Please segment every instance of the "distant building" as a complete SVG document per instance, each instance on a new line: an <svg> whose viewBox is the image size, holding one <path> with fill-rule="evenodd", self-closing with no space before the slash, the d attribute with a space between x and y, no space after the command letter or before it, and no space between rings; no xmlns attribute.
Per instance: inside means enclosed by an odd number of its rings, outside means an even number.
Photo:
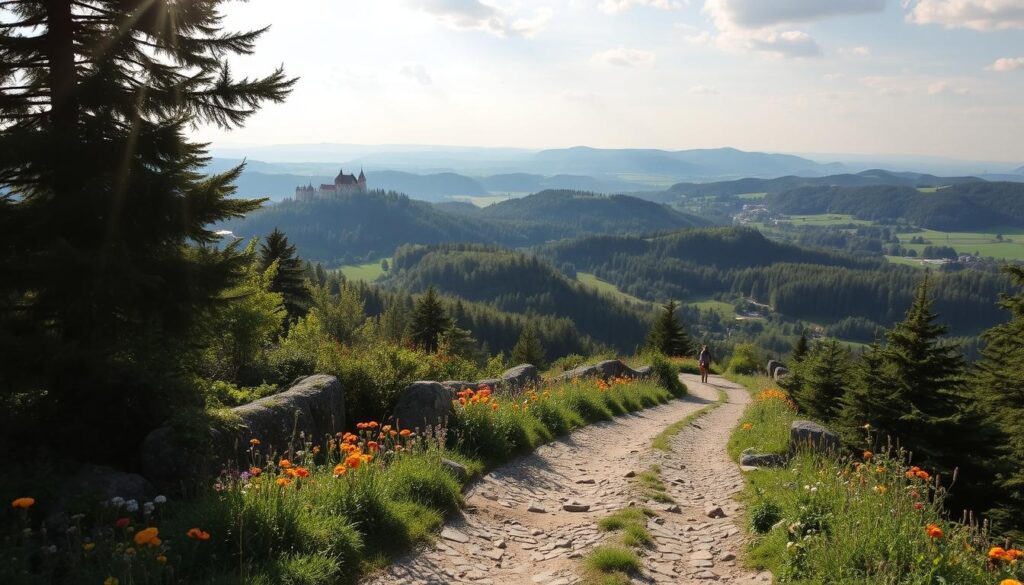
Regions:
<svg viewBox="0 0 1024 585"><path fill-rule="evenodd" d="M295 187L295 200L300 202L318 199L330 199L344 194L367 193L366 177L362 170L357 178L354 174L345 174L342 168L332 184L321 184L318 188L311 185Z"/></svg>

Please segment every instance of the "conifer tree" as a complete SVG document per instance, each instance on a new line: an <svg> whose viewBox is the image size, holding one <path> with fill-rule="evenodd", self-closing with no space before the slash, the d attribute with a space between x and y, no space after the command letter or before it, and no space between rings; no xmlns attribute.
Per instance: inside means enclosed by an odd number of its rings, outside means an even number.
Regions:
<svg viewBox="0 0 1024 585"><path fill-rule="evenodd" d="M511 363L515 365L524 364L531 364L541 369L545 368L545 351L536 330L532 325L528 324L524 328L517 342L512 350L511 357Z"/></svg>
<svg viewBox="0 0 1024 585"><path fill-rule="evenodd" d="M13 0L0 3L0 262L0 339L21 338L0 351L11 362L0 367L3 388L43 389L61 419L46 426L82 436L80 426L121 411L123 420L147 428L168 412L160 409L183 388L178 372L185 360L167 349L184 347L190 329L217 302L221 291L241 278L245 262L236 247L213 248L219 237L209 226L258 208L260 201L230 198L242 166L221 174L204 176L205 145L187 140L186 131L193 125L213 124L225 128L239 127L266 102L283 102L294 82L279 68L266 77L235 79L228 64L233 55L249 55L265 29L237 32L223 29L222 0L125 2L110 0ZM104 433L95 436L115 443L116 435ZM20 347L31 348L33 355L17 356Z"/></svg>
<svg viewBox="0 0 1024 585"><path fill-rule="evenodd" d="M450 318L448 327L442 332L439 339L438 348L439 353L446 355L461 357L473 361L477 361L480 357L480 353L479 344L470 331L458 327L455 320Z"/></svg>
<svg viewBox="0 0 1024 585"><path fill-rule="evenodd" d="M795 344L791 354L791 359L794 364L801 362L808 353L809 351L809 344L806 330L803 330L800 337Z"/></svg>
<svg viewBox="0 0 1024 585"><path fill-rule="evenodd" d="M270 288L271 292L280 293L283 297L288 319L292 320L304 315L308 310L311 297L305 283L305 272L302 261L297 255L296 247L288 241L287 235L275 228L264 240L260 246L260 259L264 270L274 262L278 261L278 269Z"/></svg>
<svg viewBox="0 0 1024 585"><path fill-rule="evenodd" d="M424 350L432 353L437 351L439 338L443 331L448 328L450 321L434 287L430 286L427 291L415 304L410 324L410 336L414 344Z"/></svg>
<svg viewBox="0 0 1024 585"><path fill-rule="evenodd" d="M977 366L973 383L974 394L984 406L988 421L1002 433L993 443L999 446L999 473L995 480L1002 493L995 500L997 507L990 514L997 528L1012 532L1019 538L1024 535L1024 427L1021 423L1024 418L1024 293L1019 290L1014 296L1004 296L999 305L1011 313L1010 321L993 327L982 335L986 343ZM1004 269L1018 287L1024 288L1024 266L1009 266Z"/></svg>
<svg viewBox="0 0 1024 585"><path fill-rule="evenodd" d="M678 305L675 300L670 300L662 306L663 311L658 316L647 338L647 346L667 356L679 356L692 355L694 350L692 341L677 315Z"/></svg>
<svg viewBox="0 0 1024 585"><path fill-rule="evenodd" d="M842 398L846 392L849 385L849 375L851 367L851 359L848 351L835 339L825 339L817 342L803 361L797 363L794 367L800 381L799 386L791 389L794 399L801 409L816 419L828 422L833 421L839 413Z"/></svg>

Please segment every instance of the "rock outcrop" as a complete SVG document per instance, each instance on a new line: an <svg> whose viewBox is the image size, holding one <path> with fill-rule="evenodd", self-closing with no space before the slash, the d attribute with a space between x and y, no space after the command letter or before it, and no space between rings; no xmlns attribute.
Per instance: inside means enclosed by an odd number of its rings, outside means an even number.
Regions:
<svg viewBox="0 0 1024 585"><path fill-rule="evenodd" d="M776 381L782 380L790 374L790 370L784 367L780 366L775 368L772 378Z"/></svg>
<svg viewBox="0 0 1024 585"><path fill-rule="evenodd" d="M315 375L299 379L287 390L229 410L234 420L227 426L207 429L210 447L208 451L199 452L189 448L189 444L171 427L165 426L152 431L145 439L140 450L144 473L147 478L159 485L199 476L226 464L245 464L250 438L260 439L263 453L274 451L285 454L301 436L314 442L345 428L345 396L340 383L334 376Z"/></svg>
<svg viewBox="0 0 1024 585"><path fill-rule="evenodd" d="M782 363L776 360L769 360L767 363L766 370L768 377L774 378L775 373L776 369L780 367L784 367Z"/></svg>
<svg viewBox="0 0 1024 585"><path fill-rule="evenodd" d="M791 424L790 435L790 452L805 448L810 448L817 451L828 452L839 451L842 447L842 442L838 435L819 424L811 421L797 420Z"/></svg>
<svg viewBox="0 0 1024 585"><path fill-rule="evenodd" d="M757 467L777 467L785 465L787 459L784 455L772 454L758 453L752 448L748 448L741 453L740 460L740 466Z"/></svg>
<svg viewBox="0 0 1024 585"><path fill-rule="evenodd" d="M504 391L520 391L527 388L538 386L541 381L540 372L536 366L528 364L522 364L509 369L502 374L500 385L500 389Z"/></svg>
<svg viewBox="0 0 1024 585"><path fill-rule="evenodd" d="M650 377L653 373L653 368L649 365L638 370L634 370L620 360L607 360L594 365L582 366L566 372L556 377L553 381L564 381L587 378L597 378L606 380L617 377L638 378Z"/></svg>
<svg viewBox="0 0 1024 585"><path fill-rule="evenodd" d="M426 381L417 381L404 388L399 396L392 418L398 427L412 429L423 429L445 424L452 411L452 401L457 390L453 390L454 386L448 387L438 382Z"/></svg>

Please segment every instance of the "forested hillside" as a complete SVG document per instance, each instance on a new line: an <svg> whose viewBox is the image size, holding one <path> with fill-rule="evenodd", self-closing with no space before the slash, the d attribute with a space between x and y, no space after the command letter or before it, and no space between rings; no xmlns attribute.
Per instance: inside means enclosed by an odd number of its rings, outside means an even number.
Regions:
<svg viewBox="0 0 1024 585"><path fill-rule="evenodd" d="M562 316L572 320L582 334L623 351L633 351L641 344L649 326L649 314L646 308L631 306L572 281L546 262L532 256L488 246L447 244L435 246L404 246L397 251L391 264L391 276L384 284L412 292L421 292L432 286L443 292L472 301L487 303L503 311L528 314Z"/></svg>
<svg viewBox="0 0 1024 585"><path fill-rule="evenodd" d="M806 187L768 195L764 201L772 210L789 214L809 214L830 213L849 214L861 219L894 223L905 223L930 229L950 231L968 231L1011 226L1016 227L1024 226L1024 184L1005 182L971 182L947 186L934 192L922 192L912 187L882 186L853 188L835 187L826 188Z"/></svg>
<svg viewBox="0 0 1024 585"><path fill-rule="evenodd" d="M721 293L740 295L769 305L789 318L828 323L856 316L880 324L891 323L902 315L911 302L920 273L910 268L884 265L877 259L856 257L772 242L750 228L720 228L686 231L650 239L631 236L600 236L560 242L543 247L539 253L557 264L568 263L578 269L594 273L628 293L647 300L670 298L690 299ZM974 271L942 272L933 277L936 308L957 334L973 335L1000 320L1001 314L995 303L999 293L1009 291L1009 281L997 272Z"/></svg>

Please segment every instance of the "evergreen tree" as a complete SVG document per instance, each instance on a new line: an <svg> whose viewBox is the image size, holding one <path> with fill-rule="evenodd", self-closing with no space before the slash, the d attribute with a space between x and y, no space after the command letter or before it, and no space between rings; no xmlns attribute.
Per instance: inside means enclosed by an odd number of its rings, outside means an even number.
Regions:
<svg viewBox="0 0 1024 585"><path fill-rule="evenodd" d="M308 310L311 297L305 283L305 272L302 261L297 255L296 247L289 243L287 236L282 232L275 228L273 232L267 236L260 246L260 259L264 269L268 268L275 260L278 264L277 273L271 285L271 292L280 293L283 297L288 319L292 320L304 315Z"/></svg>
<svg viewBox="0 0 1024 585"><path fill-rule="evenodd" d="M46 436L66 445L68 432L83 450L82 436L117 444L118 434L82 432L84 427L118 413L123 433L144 432L169 413L172 400L181 398L189 333L220 300L220 292L242 277L246 262L235 246L214 248L219 237L209 226L256 209L262 201L230 198L242 166L221 174L204 176L205 145L187 140L186 133L192 125L214 124L225 128L238 127L265 102L282 102L294 84L280 68L265 78L237 79L230 72L229 57L250 54L264 29L236 33L222 29L221 1L17 0L0 5L0 175L0 352L7 362L0 367L0 386L10 391L44 392L51 409Z"/></svg>
<svg viewBox="0 0 1024 585"><path fill-rule="evenodd" d="M454 319L450 319L448 327L441 333L438 345L438 349L439 353L450 356L461 357L475 362L480 360L480 353L479 344L470 331L458 327Z"/></svg>
<svg viewBox="0 0 1024 585"><path fill-rule="evenodd" d="M795 364L801 362L808 353L809 349L809 344L806 330L802 330L800 338L797 341L793 348L791 355L792 362Z"/></svg>
<svg viewBox="0 0 1024 585"><path fill-rule="evenodd" d="M526 364L531 364L541 369L545 368L545 351L535 328L531 325L527 325L523 330L515 346L513 347L510 360L513 365Z"/></svg>
<svg viewBox="0 0 1024 585"><path fill-rule="evenodd" d="M797 363L794 367L797 372L800 383L796 388L786 387L792 391L794 399L800 408L814 418L827 422L833 421L839 413L842 398L848 389L851 358L848 351L836 339L826 339L816 343L803 361Z"/></svg>
<svg viewBox="0 0 1024 585"><path fill-rule="evenodd" d="M1021 423L1024 418L1024 293L1019 290L1015 295L1003 297L999 305L1012 314L1009 322L995 326L982 335L986 343L977 366L973 382L974 394L984 406L988 421L1003 434L991 443L999 446L999 475L994 479L1001 492L994 500L997 507L990 514L998 529L1013 532L1018 539L1024 536L1024 427ZM1013 279L1017 287L1024 288L1024 266L1009 266L1004 269Z"/></svg>
<svg viewBox="0 0 1024 585"><path fill-rule="evenodd" d="M873 425L881 429L897 428L900 414L894 403L891 395L886 389L890 387L883 379L883 355L882 348L878 342L874 342L862 354L854 369L853 381L848 388L841 401L841 406L839 427L845 439L852 444L862 446L866 436L864 425Z"/></svg>
<svg viewBox="0 0 1024 585"><path fill-rule="evenodd" d="M443 331L448 328L450 321L440 300L435 289L431 286L423 296L416 302L410 324L410 336L415 345L429 352L437 351L439 338Z"/></svg>
<svg viewBox="0 0 1024 585"><path fill-rule="evenodd" d="M648 335L647 342L648 347L668 356L679 356L692 355L694 350L690 337L677 315L678 305L675 300L670 300L663 305L663 311L658 317Z"/></svg>

